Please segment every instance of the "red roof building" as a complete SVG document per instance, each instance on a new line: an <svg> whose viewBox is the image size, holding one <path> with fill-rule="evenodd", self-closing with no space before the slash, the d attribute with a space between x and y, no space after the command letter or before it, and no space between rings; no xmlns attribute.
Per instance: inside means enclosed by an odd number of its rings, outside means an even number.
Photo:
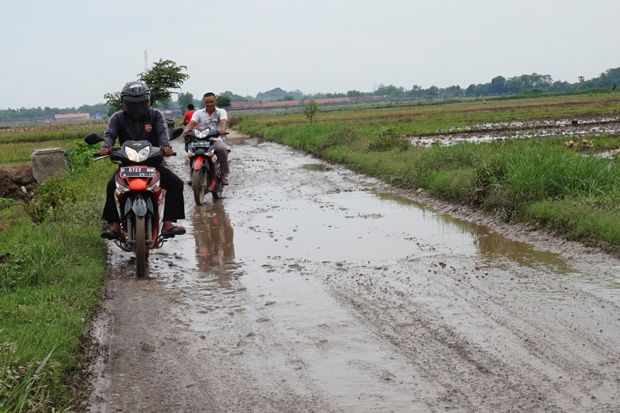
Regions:
<svg viewBox="0 0 620 413"><path fill-rule="evenodd" d="M88 113L72 113L68 114L55 114L54 117L55 121L65 121L84 120L89 120L90 118L90 114Z"/></svg>

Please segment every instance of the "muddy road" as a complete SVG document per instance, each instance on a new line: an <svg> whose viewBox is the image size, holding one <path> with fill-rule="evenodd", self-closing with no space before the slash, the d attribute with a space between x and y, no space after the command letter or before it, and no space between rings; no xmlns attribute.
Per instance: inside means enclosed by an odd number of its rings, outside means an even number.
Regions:
<svg viewBox="0 0 620 413"><path fill-rule="evenodd" d="M137 280L131 256L111 247L103 310L95 322L93 334L96 339L89 410L95 412L528 412L620 412L620 260L540 233L532 234L488 222L485 226L473 215L468 222L423 205L381 183L277 145L237 136L233 141L231 184L223 200L196 208L189 188L185 191L188 233L171 241L150 256L149 279ZM184 180L188 176L181 156L171 164Z"/></svg>

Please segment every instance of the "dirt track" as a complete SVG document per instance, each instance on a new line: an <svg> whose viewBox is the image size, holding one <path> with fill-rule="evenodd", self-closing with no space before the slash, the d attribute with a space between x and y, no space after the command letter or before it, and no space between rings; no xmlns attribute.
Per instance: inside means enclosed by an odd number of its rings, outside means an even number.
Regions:
<svg viewBox="0 0 620 413"><path fill-rule="evenodd" d="M472 214L467 222L437 211L447 206L436 203L431 211L378 182L274 144L236 137L233 141L231 184L223 200L196 209L188 187L186 201L188 234L171 241L150 256L150 279L136 280L131 256L110 248L110 272L105 289L104 307L92 331L99 341L98 356L94 361L90 411L165 412L489 412L620 411L620 260L540 233L531 234L487 220L488 226L480 225L483 218ZM181 156L171 165L184 180L187 176ZM455 210L454 215L465 216L467 211ZM510 240L497 231L510 233Z"/></svg>

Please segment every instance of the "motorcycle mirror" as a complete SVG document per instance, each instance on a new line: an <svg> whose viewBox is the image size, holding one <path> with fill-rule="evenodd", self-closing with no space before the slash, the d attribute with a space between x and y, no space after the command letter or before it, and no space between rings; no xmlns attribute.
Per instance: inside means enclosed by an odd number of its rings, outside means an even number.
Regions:
<svg viewBox="0 0 620 413"><path fill-rule="evenodd" d="M99 142L105 141L104 140L101 136L96 133L91 133L84 137L84 142L85 142L89 145L93 145Z"/></svg>
<svg viewBox="0 0 620 413"><path fill-rule="evenodd" d="M184 129L184 128L179 127L172 130L171 135L171 139L175 139L179 137L182 133Z"/></svg>

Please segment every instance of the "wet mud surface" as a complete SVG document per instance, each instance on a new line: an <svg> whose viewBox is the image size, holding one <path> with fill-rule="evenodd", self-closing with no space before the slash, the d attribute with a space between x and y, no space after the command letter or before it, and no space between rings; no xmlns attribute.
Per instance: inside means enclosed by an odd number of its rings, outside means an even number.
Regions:
<svg viewBox="0 0 620 413"><path fill-rule="evenodd" d="M613 257L545 234L503 225L478 214L424 198L424 194L399 192L371 179L278 145L238 136L232 139L231 182L221 201L195 207L189 186L185 192L188 234L171 240L150 256L149 279L136 279L132 256L111 246L103 309L93 328L98 356L93 360L90 411L205 412L520 412L620 411L620 261ZM170 165L185 180L187 174L182 156Z"/></svg>
<svg viewBox="0 0 620 413"><path fill-rule="evenodd" d="M478 124L463 128L454 128L447 131L424 135L409 136L408 140L414 145L418 146L443 145L449 145L461 142L478 142L499 141L508 139L541 138L552 136L575 138L607 135L620 133L620 116L581 116L579 117L521 121L502 122Z"/></svg>

